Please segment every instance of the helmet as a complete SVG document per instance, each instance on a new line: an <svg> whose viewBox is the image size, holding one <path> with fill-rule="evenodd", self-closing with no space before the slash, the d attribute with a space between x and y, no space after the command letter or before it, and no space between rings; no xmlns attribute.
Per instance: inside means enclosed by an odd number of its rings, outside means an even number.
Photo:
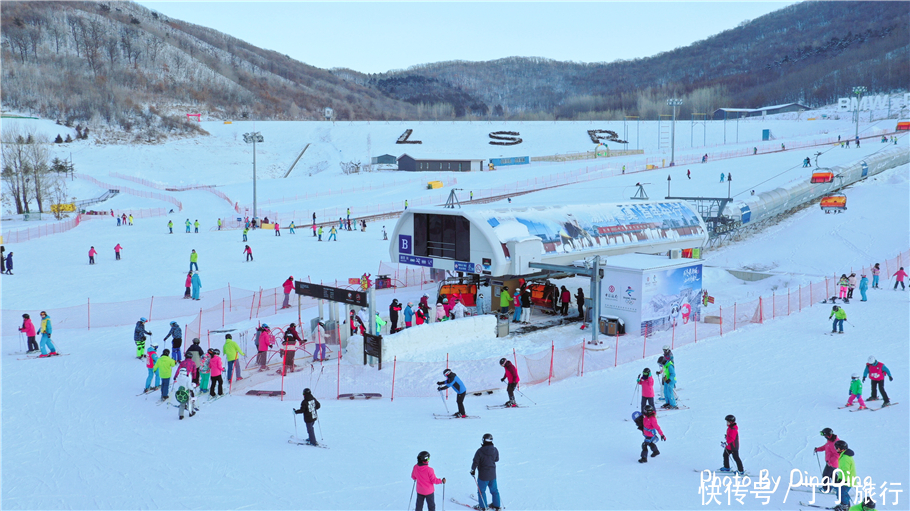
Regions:
<svg viewBox="0 0 910 511"><path fill-rule="evenodd" d="M859 373L852 373L851 375L851 379L858 379L861 377L857 374Z"/></svg>
<svg viewBox="0 0 910 511"><path fill-rule="evenodd" d="M225 339L232 339L232 335L230 334L226 334L225 337Z"/></svg>
<svg viewBox="0 0 910 511"><path fill-rule="evenodd" d="M662 365L666 363L666 359L662 356L660 356L657 361L658 363Z"/></svg>
<svg viewBox="0 0 910 511"><path fill-rule="evenodd" d="M650 374L650 369L648 368L644 368L642 372L642 375L645 376L649 376Z"/></svg>
<svg viewBox="0 0 910 511"><path fill-rule="evenodd" d="M207 350L207 354L211 356L213 356L215 354L215 350L214 348L210 348Z"/></svg>
<svg viewBox="0 0 910 511"><path fill-rule="evenodd" d="M875 509L875 502L871 497L867 496L865 500L862 504L862 509Z"/></svg>
<svg viewBox="0 0 910 511"><path fill-rule="evenodd" d="M873 365L877 363L877 361L875 357L874 356L870 356L868 359L867 363L871 365Z"/></svg>
<svg viewBox="0 0 910 511"><path fill-rule="evenodd" d="M175 321L171 321L170 324L171 326L175 326L179 324ZM146 318L143 318L143 322L145 319Z"/></svg>
<svg viewBox="0 0 910 511"><path fill-rule="evenodd" d="M293 276L289 276L289 280L293 280L295 278Z"/></svg>
<svg viewBox="0 0 910 511"><path fill-rule="evenodd" d="M668 345L664 345L662 349L666 352L666 351L670 351L670 346Z"/></svg>
<svg viewBox="0 0 910 511"><path fill-rule="evenodd" d="M483 435L483 442L484 444L493 442L493 438L492 434L488 433L487 433Z"/></svg>
<svg viewBox="0 0 910 511"><path fill-rule="evenodd" d="M262 324L262 328L268 329L269 328L268 324L264 323Z"/></svg>
<svg viewBox="0 0 910 511"><path fill-rule="evenodd" d="M430 457L430 453L426 451L422 451L417 455L417 459L418 463L427 463Z"/></svg>
<svg viewBox="0 0 910 511"><path fill-rule="evenodd" d="M200 342L201 342L199 338L194 338L192 341L193 344L200 344Z"/></svg>
<svg viewBox="0 0 910 511"><path fill-rule="evenodd" d="M834 305L832 309L833 310L839 310L839 307L836 305Z"/></svg>
<svg viewBox="0 0 910 511"><path fill-rule="evenodd" d="M848 449L848 445L846 441L842 440L839 440L834 443L835 450L844 450Z"/></svg>
<svg viewBox="0 0 910 511"><path fill-rule="evenodd" d="M732 422L736 423L736 419L734 415L730 414L725 417L725 421Z"/></svg>
<svg viewBox="0 0 910 511"><path fill-rule="evenodd" d="M312 389L306 388L303 391L303 396L312 395L311 390Z"/></svg>
<svg viewBox="0 0 910 511"><path fill-rule="evenodd" d="M214 354L216 355L220 355L221 353L219 349L215 348L214 349Z"/></svg>
<svg viewBox="0 0 910 511"><path fill-rule="evenodd" d="M447 376L453 372L449 369L445 369L443 373L446 377Z"/></svg>
<svg viewBox="0 0 910 511"><path fill-rule="evenodd" d="M830 428L825 428L819 433L823 436L827 437L834 436L834 431Z"/></svg>
<svg viewBox="0 0 910 511"><path fill-rule="evenodd" d="M22 316L24 319L28 319L30 318L29 314L25 313L27 314L23 314Z"/></svg>
<svg viewBox="0 0 910 511"><path fill-rule="evenodd" d="M656 413L654 407L650 405L647 405L644 409L644 415L649 416L653 415Z"/></svg>
<svg viewBox="0 0 910 511"><path fill-rule="evenodd" d="M158 348L158 345L156 344L150 344L150 348L154 351L157 352Z"/></svg>
<svg viewBox="0 0 910 511"><path fill-rule="evenodd" d="M141 317L140 320L140 322L146 322L148 321L147 318L143 317Z"/></svg>
<svg viewBox="0 0 910 511"><path fill-rule="evenodd" d="M502 358L499 360L499 364L502 366L504 366L507 361L507 359L506 358Z"/></svg>
<svg viewBox="0 0 910 511"><path fill-rule="evenodd" d="M296 327L296 324L294 323L290 323L289 327Z"/></svg>

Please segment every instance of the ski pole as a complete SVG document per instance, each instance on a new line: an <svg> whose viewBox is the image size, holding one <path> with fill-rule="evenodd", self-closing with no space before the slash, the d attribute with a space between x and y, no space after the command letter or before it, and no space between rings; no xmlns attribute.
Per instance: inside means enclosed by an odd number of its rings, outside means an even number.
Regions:
<svg viewBox="0 0 910 511"><path fill-rule="evenodd" d="M636 383L634 390L633 388L633 393L632 397L630 401L630 406L633 405L635 397L637 394L640 387L640 385Z"/></svg>
<svg viewBox="0 0 910 511"><path fill-rule="evenodd" d="M319 427L320 435L320 441L324 443L324 439L321 428L321 421L318 420L318 417L316 421Z"/></svg>
<svg viewBox="0 0 910 511"><path fill-rule="evenodd" d="M516 392L517 391L525 398L532 402L532 404L536 404L534 405L538 404L535 402L522 392L520 389L516 388Z"/></svg>
<svg viewBox="0 0 910 511"><path fill-rule="evenodd" d="M445 482L443 482L443 496L442 507L442 511L444 511L445 503Z"/></svg>
<svg viewBox="0 0 910 511"><path fill-rule="evenodd" d="M409 503L406 511L410 511L411 507L411 502L413 499L414 491L416 487L416 480L414 480L414 482L412 486L412 491L411 496L409 499Z"/></svg>
<svg viewBox="0 0 910 511"><path fill-rule="evenodd" d="M484 509L487 509L485 492L481 493L479 486L479 484L476 478L472 472L472 478L474 478L478 493L479 500L478 501L479 505Z"/></svg>
<svg viewBox="0 0 910 511"><path fill-rule="evenodd" d="M292 411L292 413L294 418L295 432L295 439L299 437L296 419L296 413L293 408Z"/></svg>
<svg viewBox="0 0 910 511"><path fill-rule="evenodd" d="M24 336L23 332L19 332L19 343L20 351L25 351L22 347L23 336Z"/></svg>
<svg viewBox="0 0 910 511"><path fill-rule="evenodd" d="M820 460L818 455L818 451L815 451L815 454L817 459L817 463L820 471L822 471L822 466L821 468Z"/></svg>
<svg viewBox="0 0 910 511"><path fill-rule="evenodd" d="M447 404L443 395L443 391L439 391L439 394L443 402L446 409L447 414L450 413L448 408Z"/></svg>

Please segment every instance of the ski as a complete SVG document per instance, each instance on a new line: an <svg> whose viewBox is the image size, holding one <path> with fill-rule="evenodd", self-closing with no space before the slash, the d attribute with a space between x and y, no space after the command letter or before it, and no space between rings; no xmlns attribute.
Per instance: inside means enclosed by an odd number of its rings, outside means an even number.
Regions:
<svg viewBox="0 0 910 511"><path fill-rule="evenodd" d="M433 413L435 419L458 419L462 418L467 419L478 419L481 417L477 416L470 416L470 415L463 417L457 417L453 415L443 414L439 414Z"/></svg>
<svg viewBox="0 0 910 511"><path fill-rule="evenodd" d="M800 501L799 504L802 506L817 508L824 509L833 510L836 508L832 507L824 506L821 505L811 504Z"/></svg>
<svg viewBox="0 0 910 511"><path fill-rule="evenodd" d="M862 408L852 409L848 411L850 412L868 411L873 411L874 409L866 407L867 408Z"/></svg>
<svg viewBox="0 0 910 511"><path fill-rule="evenodd" d="M702 469L693 469L695 473L700 473L705 470L709 470L713 474L719 477L737 477L737 472L732 471L728 472L718 471L720 470ZM751 473L745 472L738 475L740 478L745 477L752 477Z"/></svg>
<svg viewBox="0 0 910 511"><path fill-rule="evenodd" d="M157 391L159 389L150 389L146 391L135 396L137 397L153 393Z"/></svg>
<svg viewBox="0 0 910 511"><path fill-rule="evenodd" d="M884 408L888 408L896 405L900 403L897 402L892 402L885 406L882 406L878 408L868 408L869 410L874 411L878 411Z"/></svg>
<svg viewBox="0 0 910 511"><path fill-rule="evenodd" d="M449 499L452 503L460 505L466 507L470 509L483 509L478 506L476 508L474 505L470 505L459 501L454 498Z"/></svg>
<svg viewBox="0 0 910 511"><path fill-rule="evenodd" d="M469 494L469 496L472 500L476 502L478 498L476 494L472 493L473 494ZM502 510L507 509L503 506L502 506L498 509ZM489 508L487 509L491 509L493 508Z"/></svg>
<svg viewBox="0 0 910 511"><path fill-rule="evenodd" d="M59 356L66 356L70 355L68 353L66 354L58 353L58 354L51 356L44 357L36 356L29 356L25 358L17 358L17 360L41 359L48 358L53 358Z"/></svg>
<svg viewBox="0 0 910 511"><path fill-rule="evenodd" d="M306 440L302 440L292 435L288 441L291 444L302 445L306 446L317 447L325 449L330 449L327 445L322 444L314 445L309 444Z"/></svg>
<svg viewBox="0 0 910 511"><path fill-rule="evenodd" d="M504 405L487 405L487 409L491 410L494 409L499 409L518 408L526 408L529 406L525 405L506 406Z"/></svg>
<svg viewBox="0 0 910 511"><path fill-rule="evenodd" d="M212 397L208 397L207 399L201 400L200 399L200 404L209 404L222 398L230 394L225 394L220 396Z"/></svg>

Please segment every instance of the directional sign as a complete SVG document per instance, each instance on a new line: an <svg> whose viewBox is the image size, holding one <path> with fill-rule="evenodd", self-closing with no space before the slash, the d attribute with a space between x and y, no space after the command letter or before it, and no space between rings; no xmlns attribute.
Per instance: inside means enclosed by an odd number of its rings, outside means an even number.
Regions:
<svg viewBox="0 0 910 511"><path fill-rule="evenodd" d="M364 307L368 307L367 295L365 292L349 290L299 281L295 281L295 290L296 294L337 302Z"/></svg>

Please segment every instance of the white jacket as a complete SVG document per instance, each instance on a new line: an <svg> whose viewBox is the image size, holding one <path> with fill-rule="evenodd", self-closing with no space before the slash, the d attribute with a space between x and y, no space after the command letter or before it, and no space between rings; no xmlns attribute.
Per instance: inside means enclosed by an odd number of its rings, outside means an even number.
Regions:
<svg viewBox="0 0 910 511"><path fill-rule="evenodd" d="M459 301L452 309L453 314L455 319L459 319L465 316L466 307Z"/></svg>

